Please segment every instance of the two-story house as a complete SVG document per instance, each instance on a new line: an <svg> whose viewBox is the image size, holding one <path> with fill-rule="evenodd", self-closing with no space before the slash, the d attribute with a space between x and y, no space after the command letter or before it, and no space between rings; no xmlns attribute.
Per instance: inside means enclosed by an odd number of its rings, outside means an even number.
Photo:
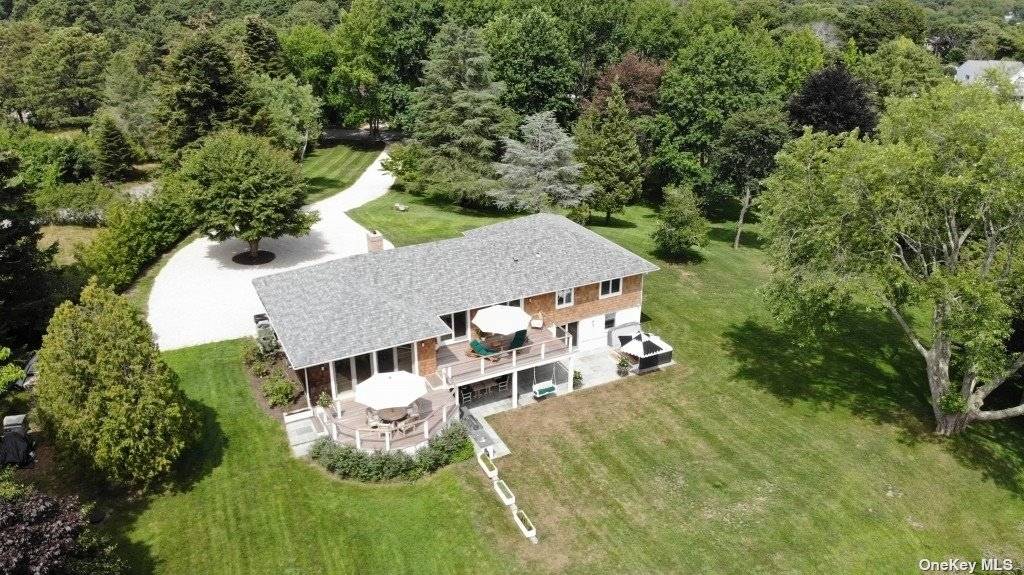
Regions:
<svg viewBox="0 0 1024 575"><path fill-rule="evenodd" d="M313 401L325 390L338 402L351 398L358 384L376 373L403 370L425 376L433 390L443 391L456 403L473 399L481 392L501 391L514 407L535 382L568 383L576 354L612 345L610 332L619 325L640 323L645 275L657 269L653 264L578 224L555 214L534 214L471 230L457 238L356 255L257 279L253 282L286 356ZM469 343L475 336L472 321L477 310L497 304L519 306L534 318L524 345L489 358L473 357Z"/></svg>

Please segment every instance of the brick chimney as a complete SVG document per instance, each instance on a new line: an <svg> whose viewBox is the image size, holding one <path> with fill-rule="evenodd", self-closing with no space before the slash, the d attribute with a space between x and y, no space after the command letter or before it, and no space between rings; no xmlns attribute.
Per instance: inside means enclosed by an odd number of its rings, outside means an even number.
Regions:
<svg viewBox="0 0 1024 575"><path fill-rule="evenodd" d="M378 230L371 230L367 235L367 246L368 252L379 252L383 250L383 238Z"/></svg>

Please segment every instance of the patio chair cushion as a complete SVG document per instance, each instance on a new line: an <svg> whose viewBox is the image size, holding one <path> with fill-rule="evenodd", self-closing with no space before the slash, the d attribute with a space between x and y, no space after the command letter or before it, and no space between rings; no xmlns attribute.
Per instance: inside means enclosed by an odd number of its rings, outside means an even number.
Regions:
<svg viewBox="0 0 1024 575"><path fill-rule="evenodd" d="M527 334L526 330L520 330L514 334L513 338L509 346L511 350L512 349L522 347L525 343L527 338Z"/></svg>
<svg viewBox="0 0 1024 575"><path fill-rule="evenodd" d="M474 353L483 356L492 355L498 352L490 348L485 344L478 340L472 340L470 343L470 347Z"/></svg>

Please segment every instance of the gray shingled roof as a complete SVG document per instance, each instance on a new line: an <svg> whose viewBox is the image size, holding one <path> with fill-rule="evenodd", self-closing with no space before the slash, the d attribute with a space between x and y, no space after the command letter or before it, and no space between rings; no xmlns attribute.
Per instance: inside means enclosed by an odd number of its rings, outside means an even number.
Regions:
<svg viewBox="0 0 1024 575"><path fill-rule="evenodd" d="M468 231L463 237L352 256L256 279L252 281L291 363L296 369L442 335L448 331L440 315L619 277L652 272L659 269L641 257L563 217L551 214L535 214Z"/></svg>
<svg viewBox="0 0 1024 575"><path fill-rule="evenodd" d="M1001 71L1011 78L1024 68L1024 64L1018 61L1006 60L968 60L959 66L956 71L955 78L958 82L968 84L980 81L987 70L996 69Z"/></svg>

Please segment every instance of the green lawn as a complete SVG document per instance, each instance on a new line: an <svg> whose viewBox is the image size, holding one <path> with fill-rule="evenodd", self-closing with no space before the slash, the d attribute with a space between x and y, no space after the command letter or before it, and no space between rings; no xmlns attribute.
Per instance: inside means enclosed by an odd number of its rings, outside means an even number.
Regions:
<svg viewBox="0 0 1024 575"><path fill-rule="evenodd" d="M88 227L73 225L46 225L41 227L42 237L38 243L40 248L47 248L57 242L58 250L54 262L60 266L66 266L75 262L74 253L77 246L90 243L101 230L97 227Z"/></svg>
<svg viewBox="0 0 1024 575"><path fill-rule="evenodd" d="M887 319L864 313L845 318L847 328L828 341L800 347L768 320L756 292L766 275L762 254L754 248L730 249L730 225L717 224L702 262L681 265L655 259L649 237L655 221L650 209L634 206L612 223L592 229L655 261L663 268L645 281L646 325L675 344L678 366L661 374L629 379L490 418L514 451L498 467L539 529L540 545L531 545L520 537L474 463L465 462L415 484L370 486L337 481L289 455L281 425L258 411L238 362L239 341L169 352L165 356L203 412L207 431L200 448L185 459L178 489L143 503L120 507L109 529L130 554L137 571L164 573L607 573L912 573L919 558L1006 556L1024 559L1024 445L1018 424L980 425L970 435L947 441L933 439L921 390L919 362ZM442 237L495 220L497 216L448 209L393 192L355 211L354 217L400 244ZM391 209L396 200L411 206L404 214Z"/></svg>
<svg viewBox="0 0 1024 575"><path fill-rule="evenodd" d="M645 325L674 344L677 367L660 374L636 378L490 418L514 453L498 464L524 508L533 513L543 543L533 548L512 540L503 546L535 571L590 573L653 572L761 572L912 573L921 557L1002 555L1024 560L1024 443L1019 422L979 426L970 435L946 442L932 437L929 410L923 397L921 362L889 319L867 313L844 318L845 328L833 339L802 347L770 321L756 292L768 273L761 252L753 248L730 249L731 225L717 223L702 261L685 265L656 259L650 235L656 223L652 210L634 206L609 226L594 225L593 230L656 262L662 269L645 280ZM449 212L420 199L392 194L354 211L355 219L380 229L398 245L452 235L490 220L482 214ZM405 214L390 209L395 200L411 205ZM746 238L748 245L757 243L755 226Z"/></svg>
<svg viewBox="0 0 1024 575"><path fill-rule="evenodd" d="M330 196L350 186L377 157L383 149L383 145L371 144L355 144L345 143L317 149L307 156L302 165L303 173L307 178L310 186L310 194L307 202L312 203Z"/></svg>
<svg viewBox="0 0 1024 575"><path fill-rule="evenodd" d="M495 526L507 538L511 527L500 519L497 501L467 494L466 480L475 481L474 462L465 462L415 484L372 486L336 481L309 464L290 457L281 423L265 416L256 406L239 363L240 341L195 347L166 354L166 360L179 373L186 393L200 405L208 428L200 449L184 462L179 492L158 497L137 510L126 510L122 534L137 570L171 574L446 573L502 572L510 566L490 550Z"/></svg>

